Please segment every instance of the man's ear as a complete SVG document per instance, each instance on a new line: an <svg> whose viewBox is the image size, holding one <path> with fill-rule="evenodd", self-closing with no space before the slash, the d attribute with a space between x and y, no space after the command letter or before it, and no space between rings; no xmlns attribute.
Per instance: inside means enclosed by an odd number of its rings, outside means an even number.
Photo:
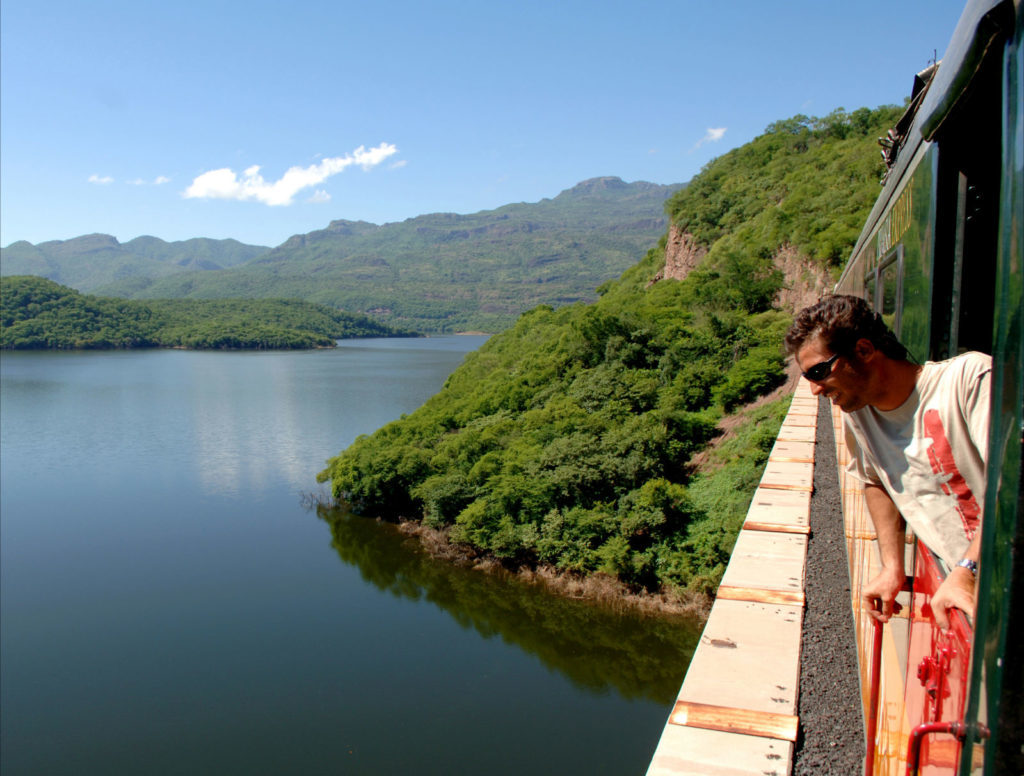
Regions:
<svg viewBox="0 0 1024 776"><path fill-rule="evenodd" d="M861 338L854 344L854 355L862 362L872 361L879 352L872 342L866 338Z"/></svg>

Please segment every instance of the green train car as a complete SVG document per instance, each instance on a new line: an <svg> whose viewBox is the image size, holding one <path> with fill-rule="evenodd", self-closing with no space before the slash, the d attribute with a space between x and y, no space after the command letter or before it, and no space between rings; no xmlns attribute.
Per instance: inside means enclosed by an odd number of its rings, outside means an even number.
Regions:
<svg viewBox="0 0 1024 776"><path fill-rule="evenodd" d="M892 723L869 743L869 766L875 773L1024 774L1024 520L1021 500L1024 378L1024 293L1022 289L1024 198L1024 0L969 2L941 62L917 75L908 111L882 142L887 168L884 187L835 290L865 297L886 320L918 361L943 359L971 349L993 355L991 423L977 608L973 622L964 616L959 643L946 639L928 621L926 576L947 571L923 547L916 548L914 592L924 604L911 606L911 625L891 640L897 643L903 686L883 689L883 703L900 702L905 724ZM929 659L946 673L937 679L921 666ZM854 590L861 570L850 565ZM858 651L865 657L871 648L862 643Z"/></svg>

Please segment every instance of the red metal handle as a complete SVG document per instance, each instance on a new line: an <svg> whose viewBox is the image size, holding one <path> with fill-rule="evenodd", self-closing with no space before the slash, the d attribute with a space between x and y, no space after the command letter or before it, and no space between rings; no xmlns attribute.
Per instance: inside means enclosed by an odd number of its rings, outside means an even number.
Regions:
<svg viewBox="0 0 1024 776"><path fill-rule="evenodd" d="M967 730L966 725L960 721L954 722L935 722L922 724L914 728L911 732L909 741L906 772L906 776L917 776L919 768L920 749L925 735L936 733L947 733L952 735L962 742L966 738Z"/></svg>
<svg viewBox="0 0 1024 776"><path fill-rule="evenodd" d="M880 674L882 651L882 631L883 623L873 619L873 638L871 660L870 689L869 694L867 728L867 750L865 764L864 776L873 776L877 731L878 703L880 691Z"/></svg>

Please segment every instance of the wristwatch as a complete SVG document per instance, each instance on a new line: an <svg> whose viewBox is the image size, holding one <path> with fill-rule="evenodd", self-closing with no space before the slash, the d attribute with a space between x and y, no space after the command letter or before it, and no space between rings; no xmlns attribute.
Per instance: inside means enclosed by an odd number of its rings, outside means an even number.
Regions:
<svg viewBox="0 0 1024 776"><path fill-rule="evenodd" d="M964 558L956 564L958 567L962 567L968 569L975 578L977 576L977 572L978 566L977 562L968 558Z"/></svg>

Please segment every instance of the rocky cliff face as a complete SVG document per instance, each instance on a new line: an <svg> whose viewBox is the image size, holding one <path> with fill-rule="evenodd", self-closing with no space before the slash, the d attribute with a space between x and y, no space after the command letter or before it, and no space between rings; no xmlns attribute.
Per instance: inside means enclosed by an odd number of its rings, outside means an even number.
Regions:
<svg viewBox="0 0 1024 776"><path fill-rule="evenodd" d="M782 246L775 256L774 261L784 275L783 285L774 302L775 306L793 314L816 301L831 290L833 282L828 272L815 264L808 258L791 246ZM652 280L651 284L664 279L682 280L703 261L708 249L697 243L694 236L670 223L665 251L665 266Z"/></svg>
<svg viewBox="0 0 1024 776"><path fill-rule="evenodd" d="M830 274L791 246L783 246L775 256L774 261L784 274L783 286L776 297L774 303L776 307L794 314L805 307L811 305L830 292L835 284Z"/></svg>
<svg viewBox="0 0 1024 776"><path fill-rule="evenodd" d="M812 304L831 291L834 282L829 273L791 246L783 245L772 258L775 264L783 273L783 285L774 300L774 306L793 315L803 308ZM697 243L694 236L670 223L665 252L665 266L650 282L649 286L664 279L682 280L703 261L708 251L705 247ZM768 394L758 399L749 406L757 406L794 392L800 377L799 367L791 356L786 359L786 379L784 383ZM717 426L724 434L713 443L717 444L733 435L733 429L739 422L739 415L727 415ZM693 457L690 465L698 469L707 461L707 455L705 451Z"/></svg>
<svg viewBox="0 0 1024 776"><path fill-rule="evenodd" d="M669 230L666 248L666 260L663 274L664 278L682 280L702 261L707 252L706 248L696 242L695 238L672 223Z"/></svg>

